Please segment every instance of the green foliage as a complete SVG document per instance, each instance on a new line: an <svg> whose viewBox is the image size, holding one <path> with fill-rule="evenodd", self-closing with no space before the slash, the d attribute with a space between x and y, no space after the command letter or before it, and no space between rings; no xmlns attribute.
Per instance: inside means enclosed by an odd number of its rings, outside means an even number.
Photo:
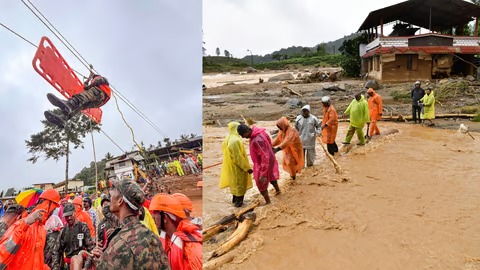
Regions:
<svg viewBox="0 0 480 270"><path fill-rule="evenodd" d="M480 111L480 106L466 106L462 107L460 111L462 112L460 113L468 114L472 114L479 113Z"/></svg>
<svg viewBox="0 0 480 270"><path fill-rule="evenodd" d="M391 95L394 100L406 100L411 99L411 92L409 91L402 91L394 90L396 91L392 91Z"/></svg>
<svg viewBox="0 0 480 270"><path fill-rule="evenodd" d="M293 58L285 60L271 62L254 65L255 69L270 69L274 70L283 69L293 65L306 66L313 66L317 67L326 66L338 66L341 62L344 57L341 55L325 55L321 56L305 57Z"/></svg>
<svg viewBox="0 0 480 270"><path fill-rule="evenodd" d="M359 45L363 43L367 43L367 37L366 33L364 33L352 39L345 40L339 50L345 57L340 64L344 71L346 76L352 77L356 77L360 75L361 65L361 58L359 54Z"/></svg>
<svg viewBox="0 0 480 270"><path fill-rule="evenodd" d="M473 117L472 121L475 122L480 122L480 112L479 112Z"/></svg>
<svg viewBox="0 0 480 270"><path fill-rule="evenodd" d="M89 166L90 167L85 167L78 173L74 176L74 179L79 179L84 181L84 185L88 186L95 185L96 174L95 173L95 162L92 161ZM106 165L106 159L105 158L98 162L97 161L98 180L103 180L104 178L104 173Z"/></svg>
<svg viewBox="0 0 480 270"><path fill-rule="evenodd" d="M57 161L61 158L71 153L67 144L73 145L74 150L79 147L84 148L83 141L87 133L90 133L90 119L81 113L79 113L67 122L65 129L60 129L46 120L42 120L43 128L41 132L31 135L30 140L26 140L26 145L32 155L27 161L34 163L44 154L45 160L51 158ZM92 129L98 131L99 129L96 123L92 121ZM63 113L58 109L57 109L52 112L59 114Z"/></svg>
<svg viewBox="0 0 480 270"><path fill-rule="evenodd" d="M436 99L441 101L451 99L463 94L468 90L468 83L465 81L452 81L442 84L434 89L433 89L435 96Z"/></svg>
<svg viewBox="0 0 480 270"><path fill-rule="evenodd" d="M223 72L236 71L240 71L249 66L250 60L249 57L248 62L233 58L209 56L203 58L203 73L216 72Z"/></svg>

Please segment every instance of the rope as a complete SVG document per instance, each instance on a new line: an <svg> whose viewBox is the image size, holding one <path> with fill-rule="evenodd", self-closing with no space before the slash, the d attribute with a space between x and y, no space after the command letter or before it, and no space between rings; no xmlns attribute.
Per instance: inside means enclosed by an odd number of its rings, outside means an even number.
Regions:
<svg viewBox="0 0 480 270"><path fill-rule="evenodd" d="M130 125L127 122L124 116L124 115L120 109L118 103L118 99L116 98L116 94L113 94L112 92L113 97L114 97L117 109L121 115L122 118L127 127L130 129L132 135L132 139L138 148L141 153L143 153L143 151L142 149L136 141L135 138L134 132Z"/></svg>
<svg viewBox="0 0 480 270"><path fill-rule="evenodd" d="M89 69L89 65L88 62L68 41L42 13L41 11L37 9L35 5L28 0L27 0L34 8L52 27L51 29L39 16L24 0L21 0L28 9L48 28L62 43L83 65ZM164 137L169 137L165 133L158 128L152 121L122 94L112 85L110 85L112 89L119 94L119 98L123 101L135 112L153 128L161 135ZM52 28L56 30L61 37L65 40L65 42L52 30ZM64 42L68 43L68 47ZM70 50L69 46L72 48ZM73 53L72 49L75 51ZM82 75L84 78L86 76Z"/></svg>
<svg viewBox="0 0 480 270"><path fill-rule="evenodd" d="M92 120L90 118L90 127L92 142L94 158L95 170L95 185L96 183L95 189L97 193L98 191L98 173L96 157L95 145L94 140L92 124Z"/></svg>

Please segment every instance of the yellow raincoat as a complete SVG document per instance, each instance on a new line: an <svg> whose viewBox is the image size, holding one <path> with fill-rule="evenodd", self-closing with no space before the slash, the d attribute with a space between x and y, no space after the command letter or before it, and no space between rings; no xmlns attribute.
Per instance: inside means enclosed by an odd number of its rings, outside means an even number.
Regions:
<svg viewBox="0 0 480 270"><path fill-rule="evenodd" d="M144 226L151 230L152 232L158 236L159 236L159 233L155 223L152 216L151 215L148 209L144 207L145 215L144 220L140 222L144 225Z"/></svg>
<svg viewBox="0 0 480 270"><path fill-rule="evenodd" d="M425 94L426 95L419 100L422 101L424 105L424 111L425 112L421 113L421 119L435 119L435 107L434 109L435 101L434 93L432 90L430 94L431 95Z"/></svg>
<svg viewBox="0 0 480 270"><path fill-rule="evenodd" d="M363 128L366 122L370 122L370 118L369 113L368 104L363 95L361 95L361 99L358 101L354 98L345 111L344 114L349 114L350 116L350 125L356 128Z"/></svg>
<svg viewBox="0 0 480 270"><path fill-rule="evenodd" d="M251 169L245 148L242 141L242 138L238 135L237 128L240 124L237 122L231 122L228 124L229 134L222 143L223 159L220 180L220 189L230 187L231 194L235 196L244 196L244 195L248 189L252 188L252 177L247 171Z"/></svg>

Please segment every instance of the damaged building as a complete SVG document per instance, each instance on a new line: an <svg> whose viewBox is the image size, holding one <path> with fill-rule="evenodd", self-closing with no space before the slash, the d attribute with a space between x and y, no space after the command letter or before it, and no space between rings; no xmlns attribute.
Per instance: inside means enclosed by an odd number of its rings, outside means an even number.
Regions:
<svg viewBox="0 0 480 270"><path fill-rule="evenodd" d="M367 33L368 43L360 45L360 55L362 59L362 72L368 74L368 78L384 81L410 81L443 78L455 75L461 76L476 75L478 63L476 55L480 53L480 39L478 35L478 18L480 14L480 6L461 0L411 0L370 12L358 31ZM473 36L463 36L463 30L471 21L475 21ZM388 36L383 33L384 24L393 24L393 30ZM427 33L420 34L421 28L428 29Z"/></svg>

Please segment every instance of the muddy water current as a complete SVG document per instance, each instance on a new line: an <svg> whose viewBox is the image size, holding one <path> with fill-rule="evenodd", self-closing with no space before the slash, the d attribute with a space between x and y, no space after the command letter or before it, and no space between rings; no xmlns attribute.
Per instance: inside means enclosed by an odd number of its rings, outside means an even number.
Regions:
<svg viewBox="0 0 480 270"><path fill-rule="evenodd" d="M223 265L222 269L480 269L480 173L479 169L480 151L480 134L473 132L475 140L454 130L436 129L401 123L379 122L380 131L398 129L398 133L373 139L365 146L354 146L347 152L335 157L344 172L338 176L319 144L316 149L317 157L314 167L308 168L293 183L280 166L282 194L272 199L272 204L255 208L257 219L247 238L228 254L234 255L233 262ZM203 217L205 227L234 212L229 189L218 189L221 165L216 165L204 171ZM227 128L206 126L204 130L204 166L214 165L222 161L221 143L227 134ZM246 193L246 205L260 199L255 186ZM340 123L337 139L339 146L344 138L348 123ZM204 243L204 257L208 255L219 243ZM275 129L274 122L258 122L257 126L266 127L267 131ZM277 153L278 160L281 165L281 153ZM245 144L248 153L248 143L245 139Z"/></svg>

